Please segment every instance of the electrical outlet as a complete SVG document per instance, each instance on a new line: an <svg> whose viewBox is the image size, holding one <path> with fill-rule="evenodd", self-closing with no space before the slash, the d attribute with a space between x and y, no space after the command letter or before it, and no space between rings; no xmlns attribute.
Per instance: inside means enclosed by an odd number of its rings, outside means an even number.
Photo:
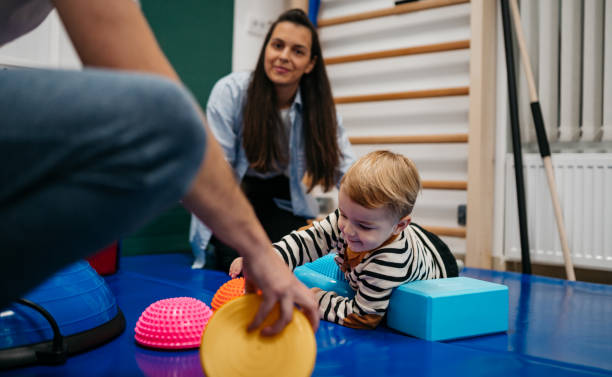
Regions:
<svg viewBox="0 0 612 377"><path fill-rule="evenodd" d="M257 36L265 36L269 28L273 21L259 17L255 15L249 15L247 19L247 25L246 25L248 33Z"/></svg>
<svg viewBox="0 0 612 377"><path fill-rule="evenodd" d="M458 214L457 221L459 225L464 226L466 225L467 212L466 205L464 204L460 204L457 209Z"/></svg>

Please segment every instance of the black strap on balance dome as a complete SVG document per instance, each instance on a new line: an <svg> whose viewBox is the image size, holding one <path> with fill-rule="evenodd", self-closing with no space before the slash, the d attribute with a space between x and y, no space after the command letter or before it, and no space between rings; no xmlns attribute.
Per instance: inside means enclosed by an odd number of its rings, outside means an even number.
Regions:
<svg viewBox="0 0 612 377"><path fill-rule="evenodd" d="M111 320L97 327L68 336L62 336L56 322L50 314L42 307L30 301L24 299L20 299L16 302L34 309L43 315L49 322L54 333L54 336L52 340L29 345L10 348L0 350L0 370L9 369L19 367L37 365L55 365L64 363L68 356L83 352L101 345L111 340L122 333L125 328L125 319L123 314L119 308L117 308L117 315Z"/></svg>

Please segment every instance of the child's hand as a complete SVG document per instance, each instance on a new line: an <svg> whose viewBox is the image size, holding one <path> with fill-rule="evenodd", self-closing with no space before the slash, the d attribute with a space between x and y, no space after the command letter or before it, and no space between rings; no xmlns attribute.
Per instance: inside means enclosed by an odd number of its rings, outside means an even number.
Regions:
<svg viewBox="0 0 612 377"><path fill-rule="evenodd" d="M241 257L237 257L231 264L229 270L229 274L232 278L236 278L237 277L242 273L243 267L243 258Z"/></svg>
<svg viewBox="0 0 612 377"><path fill-rule="evenodd" d="M313 294L315 294L320 291L321 291L321 289L317 287L314 287L310 288L310 289Z"/></svg>

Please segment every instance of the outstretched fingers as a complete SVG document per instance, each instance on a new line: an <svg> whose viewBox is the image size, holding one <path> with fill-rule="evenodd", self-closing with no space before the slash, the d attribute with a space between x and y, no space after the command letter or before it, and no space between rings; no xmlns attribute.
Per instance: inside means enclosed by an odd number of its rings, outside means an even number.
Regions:
<svg viewBox="0 0 612 377"><path fill-rule="evenodd" d="M257 312L252 322L248 325L247 331L252 331L260 327L263 323L272 310L276 301L269 299L268 300L264 299L261 302ZM273 335L272 333L267 335Z"/></svg>
<svg viewBox="0 0 612 377"><path fill-rule="evenodd" d="M286 297L279 302L279 317L275 323L262 329L261 334L265 336L271 336L279 333L291 322L293 314L293 310L294 306L292 300Z"/></svg>

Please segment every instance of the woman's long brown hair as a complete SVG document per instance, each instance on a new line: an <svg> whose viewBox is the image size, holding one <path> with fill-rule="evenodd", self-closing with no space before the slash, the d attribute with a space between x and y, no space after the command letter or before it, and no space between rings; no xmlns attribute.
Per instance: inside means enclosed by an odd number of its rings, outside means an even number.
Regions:
<svg viewBox="0 0 612 377"><path fill-rule="evenodd" d="M337 123L335 107L329 82L324 65L320 44L316 30L304 12L298 8L283 12L271 26L265 38L251 82L248 88L243 120L243 143L247 157L253 169L260 172L268 172L286 164L289 157L282 152L286 147L281 146L282 124L277 106L277 97L274 85L265 73L264 63L266 47L277 24L281 22L289 22L309 28L312 38L311 59L316 59L314 67L310 73L303 75L300 81L300 89L302 98L303 136L305 141L306 171L308 178L308 191L312 190L317 184L321 184L326 191L332 188L337 181L340 152L337 140Z"/></svg>

